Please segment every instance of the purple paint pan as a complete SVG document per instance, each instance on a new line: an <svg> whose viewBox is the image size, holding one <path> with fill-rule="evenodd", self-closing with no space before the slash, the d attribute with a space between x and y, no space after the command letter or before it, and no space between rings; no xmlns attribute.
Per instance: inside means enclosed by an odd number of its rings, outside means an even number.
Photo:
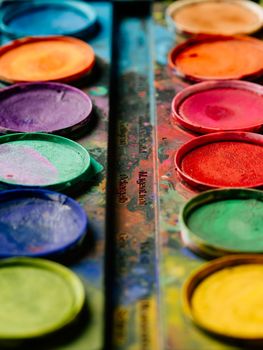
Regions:
<svg viewBox="0 0 263 350"><path fill-rule="evenodd" d="M21 83L5 88L0 91L0 133L21 132L43 132L54 133L62 135L68 134L74 132L84 126L90 120L92 109L92 103L89 96L77 88L67 85L59 83Z"/></svg>

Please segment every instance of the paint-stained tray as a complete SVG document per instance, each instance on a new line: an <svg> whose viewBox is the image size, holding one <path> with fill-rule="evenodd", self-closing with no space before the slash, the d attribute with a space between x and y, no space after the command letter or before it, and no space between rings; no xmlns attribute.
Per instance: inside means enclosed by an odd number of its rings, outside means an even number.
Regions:
<svg viewBox="0 0 263 350"><path fill-rule="evenodd" d="M86 287L87 299L84 317L76 327L56 339L46 339L40 344L33 344L33 348L45 348L84 350L88 347L92 350L111 349L128 349L144 347L152 350L159 346L160 332L152 333L152 328L159 329L159 305L156 238L156 206L153 194L157 192L154 167L154 118L152 48L147 43L152 34L153 24L150 11L151 4L147 2L139 5L135 2L93 3L98 15L98 34L88 41L96 53L95 65L89 75L75 83L91 96L93 104L94 117L83 137L77 139L104 168L103 172L96 176L86 186L71 193L85 209L89 219L90 234L88 241L73 253L64 257L71 269L80 275ZM111 98L111 113L109 113L109 93ZM3 43L8 43L8 38L4 35ZM106 204L106 187L108 195ZM113 56L110 55L113 46ZM107 241L105 241L107 227ZM108 172L106 165L108 159Z"/></svg>
<svg viewBox="0 0 263 350"><path fill-rule="evenodd" d="M173 97L188 84L172 72L168 65L168 54L177 44L175 36L169 32L164 17L167 3L155 3L152 15L151 4L147 2L92 2L98 16L98 24L96 35L85 38L94 49L96 55L95 64L91 72L80 81L74 83L91 97L94 109L94 117L82 136L76 136L76 141L85 147L96 160L104 166L104 170L91 179L88 184L71 195L85 208L90 224L90 240L69 254L63 254L61 258L83 281L87 295L82 321L55 339L46 339L27 347L34 349L100 350L104 349L125 350L143 349L148 350L160 350L164 349L193 350L199 349L236 350L239 345L226 344L203 332L190 322L183 310L180 297L183 284L195 267L206 261L184 246L180 239L179 212L184 203L199 191L196 187L191 188L188 183L181 179L175 169L174 156L181 145L196 138L196 134L185 130L171 120L171 105ZM3 35L3 43L7 43L9 38ZM152 16L156 19L155 27Z"/></svg>

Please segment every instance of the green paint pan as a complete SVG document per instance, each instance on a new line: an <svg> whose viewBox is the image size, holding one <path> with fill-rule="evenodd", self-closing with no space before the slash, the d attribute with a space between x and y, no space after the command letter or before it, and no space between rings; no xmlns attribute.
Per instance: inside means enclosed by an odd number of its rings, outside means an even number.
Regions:
<svg viewBox="0 0 263 350"><path fill-rule="evenodd" d="M263 253L263 191L248 189L225 189L208 191L200 194L188 201L183 208L180 215L181 233L183 242L192 250L202 255L213 257L219 257L227 254L248 253Z"/></svg>
<svg viewBox="0 0 263 350"><path fill-rule="evenodd" d="M12 258L0 261L0 340L5 341L33 339L39 337L45 336L61 329L74 321L82 309L84 304L85 298L84 288L79 278L68 269L56 263L41 259L21 258Z"/></svg>
<svg viewBox="0 0 263 350"><path fill-rule="evenodd" d="M20 187L42 187L57 190L63 190L74 185L87 181L96 173L102 170L102 166L91 157L86 149L76 142L60 136L41 133L22 133L20 134L11 134L0 137L0 185L5 188Z"/></svg>

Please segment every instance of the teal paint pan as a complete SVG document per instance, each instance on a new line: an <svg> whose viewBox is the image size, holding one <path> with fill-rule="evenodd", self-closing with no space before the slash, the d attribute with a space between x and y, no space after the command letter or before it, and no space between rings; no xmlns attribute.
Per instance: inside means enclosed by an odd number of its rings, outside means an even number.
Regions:
<svg viewBox="0 0 263 350"><path fill-rule="evenodd" d="M20 134L11 134L0 137L0 185L6 188L15 187L42 187L52 189L61 190L89 180L93 175L102 170L102 166L91 157L86 149L78 143L63 137L59 136L41 133L22 133Z"/></svg>
<svg viewBox="0 0 263 350"><path fill-rule="evenodd" d="M223 189L221 190L214 190L205 192L193 198L186 203L182 210L180 218L182 239L187 246L195 252L213 257L223 256L227 254L244 253L263 253L263 191L247 189Z"/></svg>
<svg viewBox="0 0 263 350"><path fill-rule="evenodd" d="M85 300L85 292L83 284L75 274L60 264L41 259L31 258L13 258L0 261L0 341L10 341L32 339L45 336L57 331L65 327L75 320L83 308Z"/></svg>
<svg viewBox="0 0 263 350"><path fill-rule="evenodd" d="M35 1L20 1L13 3L12 2L3 9L0 19L0 30L11 39L28 36L62 35L67 35L85 38L89 34L93 32L96 28L97 15L93 7L82 1L75 0L73 1L63 0L39 0Z"/></svg>

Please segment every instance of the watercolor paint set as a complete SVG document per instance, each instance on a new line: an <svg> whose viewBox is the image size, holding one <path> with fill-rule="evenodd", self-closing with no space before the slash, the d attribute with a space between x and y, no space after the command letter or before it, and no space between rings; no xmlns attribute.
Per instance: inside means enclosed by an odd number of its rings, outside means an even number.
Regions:
<svg viewBox="0 0 263 350"><path fill-rule="evenodd" d="M216 350L259 349L263 347L263 320L262 316L263 284L263 191L262 81L263 71L263 6L248 0L113 1L33 0L29 1L2 1L0 5L0 82L0 305L0 348L70 350L188 350L207 349Z"/></svg>

